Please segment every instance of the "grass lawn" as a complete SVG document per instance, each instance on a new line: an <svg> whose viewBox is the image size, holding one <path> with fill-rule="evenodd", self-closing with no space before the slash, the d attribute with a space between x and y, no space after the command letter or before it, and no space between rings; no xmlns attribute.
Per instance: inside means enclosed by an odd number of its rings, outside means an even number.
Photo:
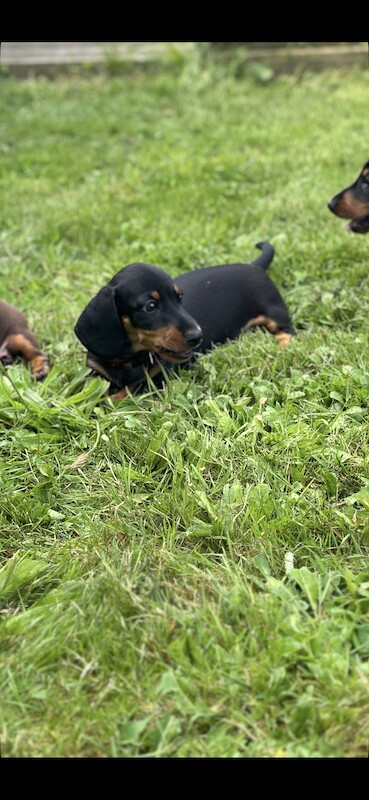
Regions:
<svg viewBox="0 0 369 800"><path fill-rule="evenodd" d="M53 366L43 384L32 383L27 365L21 361L0 371L1 749L3 757L294 757L367 757L369 732L369 378L367 321L369 316L369 237L354 235L326 207L332 195L353 181L368 156L367 117L369 73L352 70L283 76L263 83L248 73L236 78L231 68L187 60L155 69L32 80L0 80L0 297L22 308ZM285 351L267 332L251 332L203 357L194 370L172 378L163 392L153 390L115 405L103 396L107 383L89 376L84 351L72 328L91 296L123 266L136 260L155 263L173 276L202 265L253 260L259 240L270 240L276 252L270 273L288 305L298 335Z"/></svg>

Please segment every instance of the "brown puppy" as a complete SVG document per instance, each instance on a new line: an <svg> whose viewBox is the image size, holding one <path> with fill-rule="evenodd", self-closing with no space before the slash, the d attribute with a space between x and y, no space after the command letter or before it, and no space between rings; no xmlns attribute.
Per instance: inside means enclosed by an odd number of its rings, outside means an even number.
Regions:
<svg viewBox="0 0 369 800"><path fill-rule="evenodd" d="M45 377L49 370L49 361L45 354L39 349L37 341L33 334L29 331L26 319L22 312L13 306L4 301L0 300L0 361L5 365L12 363L17 355L23 356L30 364L32 377L37 380L41 380Z"/></svg>

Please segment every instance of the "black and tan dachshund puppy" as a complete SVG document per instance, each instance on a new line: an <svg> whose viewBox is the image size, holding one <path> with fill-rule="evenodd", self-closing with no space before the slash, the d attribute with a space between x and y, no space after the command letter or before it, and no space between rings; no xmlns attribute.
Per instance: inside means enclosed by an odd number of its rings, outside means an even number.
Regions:
<svg viewBox="0 0 369 800"><path fill-rule="evenodd" d="M328 208L339 217L351 220L347 225L347 229L355 233L360 233L364 234L369 232L369 161L367 161L364 166L360 174L353 184L344 189L333 197L328 203Z"/></svg>
<svg viewBox="0 0 369 800"><path fill-rule="evenodd" d="M278 290L265 271L274 256L274 248L268 243L258 243L262 253L252 264L235 263L201 268L181 275L173 280L164 271L153 265L140 263L130 264L118 272L91 300L79 318L75 327L76 335L87 349L87 365L110 382L109 393L114 400L125 397L128 389L133 392L145 383L147 373L152 377L178 365L189 365L194 359L195 354L207 352L213 346L238 337L241 332L256 326L266 327L284 347L294 334L288 311Z"/></svg>
<svg viewBox="0 0 369 800"><path fill-rule="evenodd" d="M24 314L16 308L4 301L0 300L0 361L5 365L11 364L14 360L16 356L21 355L30 363L32 377L37 380L41 380L45 377L49 370L49 361L45 354L39 349L37 341L35 337L29 329Z"/></svg>

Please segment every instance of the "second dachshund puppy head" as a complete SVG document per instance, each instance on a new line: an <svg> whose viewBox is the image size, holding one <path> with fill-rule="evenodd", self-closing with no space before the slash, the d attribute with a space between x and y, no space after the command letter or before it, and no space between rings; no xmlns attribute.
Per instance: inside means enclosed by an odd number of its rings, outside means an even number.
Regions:
<svg viewBox="0 0 369 800"><path fill-rule="evenodd" d="M181 293L172 280L164 271L151 264L135 263L127 266L118 272L90 301L80 316L75 327L75 333L85 347L92 353L105 360L120 359L131 359L135 353L146 350L172 363L183 363L191 358L193 350L201 341L202 333L200 326L184 309L181 303Z"/></svg>
<svg viewBox="0 0 369 800"><path fill-rule="evenodd" d="M339 217L351 220L347 225L347 229L355 233L369 233L369 161L367 161L357 179L352 184L335 195L328 203L328 208Z"/></svg>

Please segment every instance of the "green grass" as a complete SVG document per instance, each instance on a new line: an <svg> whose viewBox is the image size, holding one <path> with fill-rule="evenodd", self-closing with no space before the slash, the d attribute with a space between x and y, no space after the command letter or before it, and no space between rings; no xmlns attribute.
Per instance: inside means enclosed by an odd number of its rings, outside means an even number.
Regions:
<svg viewBox="0 0 369 800"><path fill-rule="evenodd" d="M332 194L352 182L367 157L368 72L348 71L285 76L262 84L246 72L236 80L230 67L196 63L194 58L155 70L132 69L120 75L74 75L53 80L0 80L0 259L1 297L21 307L53 365L43 384L33 384L23 361L0 371L1 751L4 757L367 757L369 733L369 493L368 238L346 234L345 224L325 207ZM104 397L105 381L88 376L84 351L73 332L75 321L91 296L121 267L136 260L153 262L173 275L204 265L254 258L259 240L270 240L277 254L269 271L288 304L298 335L285 351L266 332L249 333L203 357L192 372L181 371L162 392L153 390L115 405Z"/></svg>

